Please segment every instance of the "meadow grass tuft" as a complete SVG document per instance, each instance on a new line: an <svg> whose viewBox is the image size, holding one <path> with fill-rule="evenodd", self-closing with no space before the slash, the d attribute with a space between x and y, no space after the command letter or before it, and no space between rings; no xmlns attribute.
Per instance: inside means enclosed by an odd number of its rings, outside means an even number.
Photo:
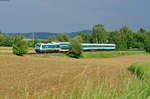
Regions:
<svg viewBox="0 0 150 99"><path fill-rule="evenodd" d="M149 79L150 77L150 62L135 62L137 63L133 63L128 69L138 77L141 79Z"/></svg>

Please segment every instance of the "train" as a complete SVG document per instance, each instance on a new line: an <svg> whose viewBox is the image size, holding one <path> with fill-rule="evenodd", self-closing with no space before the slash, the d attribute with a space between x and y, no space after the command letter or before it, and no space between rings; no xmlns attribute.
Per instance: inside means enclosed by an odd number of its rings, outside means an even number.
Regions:
<svg viewBox="0 0 150 99"><path fill-rule="evenodd" d="M38 43L35 45L35 49L36 53L46 53L61 52L68 52L69 50L69 43L71 42L53 42L51 43ZM116 49L116 45L114 44L103 44L89 43L84 43L80 44L82 45L82 50L85 51L111 51Z"/></svg>

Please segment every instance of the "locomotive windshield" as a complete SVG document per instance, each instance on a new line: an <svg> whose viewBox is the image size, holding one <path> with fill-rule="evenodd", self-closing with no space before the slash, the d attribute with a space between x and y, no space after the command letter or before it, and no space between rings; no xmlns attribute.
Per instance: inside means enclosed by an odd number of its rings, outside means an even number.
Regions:
<svg viewBox="0 0 150 99"><path fill-rule="evenodd" d="M42 45L38 45L37 43L36 47L40 47Z"/></svg>

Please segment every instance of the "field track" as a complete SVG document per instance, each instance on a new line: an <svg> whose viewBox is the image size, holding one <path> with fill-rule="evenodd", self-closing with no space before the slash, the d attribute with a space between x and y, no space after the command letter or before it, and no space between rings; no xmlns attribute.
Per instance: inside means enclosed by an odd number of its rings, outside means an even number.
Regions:
<svg viewBox="0 0 150 99"><path fill-rule="evenodd" d="M71 90L72 87L77 85L78 81L76 78L80 74L86 69L85 75L83 79L95 81L100 78L103 83L104 79L112 84L112 87L116 87L118 80L121 81L128 79L130 74L127 69L128 66L132 63L138 61L150 61L150 55L135 55L123 56L114 58L98 59L75 59L64 57L65 58L61 57L50 56L46 58L37 57L33 56L28 56L20 57L12 55L0 55L0 97L10 96L10 97L19 95L24 94L25 89L26 90L31 93L29 94L35 93L39 94L44 93L52 93L59 94L63 86L67 86L67 90ZM97 72L99 76L99 78L95 76L95 72Z"/></svg>

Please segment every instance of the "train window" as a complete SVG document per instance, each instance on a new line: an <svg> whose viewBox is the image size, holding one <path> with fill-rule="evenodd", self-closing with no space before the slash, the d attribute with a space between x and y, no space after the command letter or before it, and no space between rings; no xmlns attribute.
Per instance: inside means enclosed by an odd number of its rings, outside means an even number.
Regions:
<svg viewBox="0 0 150 99"><path fill-rule="evenodd" d="M55 48L55 46L53 45L48 45L48 48Z"/></svg>
<svg viewBox="0 0 150 99"><path fill-rule="evenodd" d="M51 45L48 45L48 48L51 48Z"/></svg>
<svg viewBox="0 0 150 99"><path fill-rule="evenodd" d="M59 48L61 46L58 45L55 47Z"/></svg>
<svg viewBox="0 0 150 99"><path fill-rule="evenodd" d="M49 48L49 45L42 45L42 48Z"/></svg>
<svg viewBox="0 0 150 99"><path fill-rule="evenodd" d="M35 46L40 47L42 45L37 45Z"/></svg>
<svg viewBox="0 0 150 99"><path fill-rule="evenodd" d="M46 45L42 45L42 48L46 48Z"/></svg>

